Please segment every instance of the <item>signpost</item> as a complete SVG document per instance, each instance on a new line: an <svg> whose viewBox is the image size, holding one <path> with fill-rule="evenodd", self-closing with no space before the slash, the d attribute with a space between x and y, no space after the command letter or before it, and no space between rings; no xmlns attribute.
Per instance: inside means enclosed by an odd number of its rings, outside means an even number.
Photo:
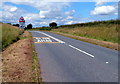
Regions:
<svg viewBox="0 0 120 84"><path fill-rule="evenodd" d="M19 28L25 28L25 21L23 17L21 16L19 20Z"/></svg>

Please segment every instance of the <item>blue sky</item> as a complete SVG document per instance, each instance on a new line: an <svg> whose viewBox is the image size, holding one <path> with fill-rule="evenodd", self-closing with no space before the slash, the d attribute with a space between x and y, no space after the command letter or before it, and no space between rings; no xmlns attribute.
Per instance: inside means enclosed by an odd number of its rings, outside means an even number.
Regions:
<svg viewBox="0 0 120 84"><path fill-rule="evenodd" d="M26 25L30 23L33 24L34 27L43 26L48 26L50 22L54 22L58 23L58 25L72 24L79 23L95 21L107 20L116 19L118 18L118 2L99 2L101 1L95 2L40 2L34 1L32 2L3 2L2 4L2 8L0 8L0 13L2 13L2 19L0 19L2 22L11 23L18 23L20 16L22 16L24 17L26 21Z"/></svg>

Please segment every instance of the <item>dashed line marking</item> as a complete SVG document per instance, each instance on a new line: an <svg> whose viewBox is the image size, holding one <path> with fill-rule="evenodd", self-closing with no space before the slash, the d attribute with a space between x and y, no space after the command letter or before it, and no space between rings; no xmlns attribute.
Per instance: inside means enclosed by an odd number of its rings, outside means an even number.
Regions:
<svg viewBox="0 0 120 84"><path fill-rule="evenodd" d="M83 53L93 58L96 57L91 54L87 53L87 52L75 47L71 45L67 45L70 47Z"/></svg>

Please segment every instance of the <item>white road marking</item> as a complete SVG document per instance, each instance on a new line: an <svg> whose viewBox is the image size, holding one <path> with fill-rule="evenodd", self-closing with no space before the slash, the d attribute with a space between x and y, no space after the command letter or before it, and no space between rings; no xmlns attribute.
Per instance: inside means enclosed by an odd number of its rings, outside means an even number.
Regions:
<svg viewBox="0 0 120 84"><path fill-rule="evenodd" d="M87 53L87 52L75 47L71 45L68 45L68 46L77 50L93 58L95 57L91 54Z"/></svg>
<svg viewBox="0 0 120 84"><path fill-rule="evenodd" d="M47 34L43 32L37 31L33 31L36 32L37 32L44 35L49 37L61 43L65 43L65 42L54 37Z"/></svg>
<svg viewBox="0 0 120 84"><path fill-rule="evenodd" d="M45 39L45 42L51 42L53 41L49 38L42 38Z"/></svg>
<svg viewBox="0 0 120 84"><path fill-rule="evenodd" d="M37 42L41 42L40 38L36 38Z"/></svg>
<svg viewBox="0 0 120 84"><path fill-rule="evenodd" d="M109 62L106 62L107 65Z"/></svg>
<svg viewBox="0 0 120 84"><path fill-rule="evenodd" d="M94 55L87 53L87 52L75 47L71 45L66 44L68 45L68 46L79 51L80 52L81 52L93 58L96 57ZM65 43L65 42L54 37L42 32L38 31L34 31L34 32L38 32L39 33L47 36L61 43Z"/></svg>
<svg viewBox="0 0 120 84"><path fill-rule="evenodd" d="M40 37L34 39L38 40L36 41L39 42L51 42L53 41L49 38L38 38Z"/></svg>

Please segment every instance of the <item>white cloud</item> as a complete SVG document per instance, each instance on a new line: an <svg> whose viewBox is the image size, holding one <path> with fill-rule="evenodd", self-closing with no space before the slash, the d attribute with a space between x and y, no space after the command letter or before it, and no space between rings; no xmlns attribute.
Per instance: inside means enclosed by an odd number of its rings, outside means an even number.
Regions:
<svg viewBox="0 0 120 84"><path fill-rule="evenodd" d="M65 12L66 15L73 16L74 15L76 11L74 10L69 11Z"/></svg>
<svg viewBox="0 0 120 84"><path fill-rule="evenodd" d="M96 6L102 5L106 3L107 2L99 1L96 3Z"/></svg>
<svg viewBox="0 0 120 84"><path fill-rule="evenodd" d="M110 1L106 0L108 1L104 0L96 0L95 2L97 3L94 5L98 6L102 5Z"/></svg>
<svg viewBox="0 0 120 84"><path fill-rule="evenodd" d="M98 0L41 0L41 1L44 1L44 2L95 2L98 1ZM6 2L7 1L7 2L32 2L32 1L40 1L40 0L25 0L23 1L23 0L2 0L2 2ZM118 2L119 0L101 0L106 2ZM100 1L100 0L99 0Z"/></svg>
<svg viewBox="0 0 120 84"><path fill-rule="evenodd" d="M2 18L3 23L4 22L8 21L6 22L16 23L14 22L18 23L18 21L21 15L22 16L25 18L26 22L26 24L31 23L33 23L35 25L41 25L50 24L48 23L54 20L58 21L59 20L63 19L64 15L64 13L63 9L69 5L68 3L53 3L38 1L38 3L35 2L37 1L26 1L28 2L23 3L25 2L14 2L12 3L19 4L29 5L36 8L41 12L37 13L30 13L26 10L19 8L18 8L15 6L3 4L2 6L3 12L2 10L2 15L3 15L0 19Z"/></svg>
<svg viewBox="0 0 120 84"><path fill-rule="evenodd" d="M3 10L6 11L10 11L10 12L18 10L17 9L17 7L8 5L3 4L2 7Z"/></svg>
<svg viewBox="0 0 120 84"><path fill-rule="evenodd" d="M76 22L73 21L70 21L66 22L66 24L72 24Z"/></svg>
<svg viewBox="0 0 120 84"><path fill-rule="evenodd" d="M114 6L98 6L100 7L96 7L92 12L91 10L91 15L108 15L115 14L116 9L115 8Z"/></svg>
<svg viewBox="0 0 120 84"><path fill-rule="evenodd" d="M118 12L116 12L115 15L118 15Z"/></svg>
<svg viewBox="0 0 120 84"><path fill-rule="evenodd" d="M81 21L78 19L74 20L69 20L64 23L69 25L72 24L82 23L85 23L85 21Z"/></svg>
<svg viewBox="0 0 120 84"><path fill-rule="evenodd" d="M75 17L71 16L69 16L65 19L73 19Z"/></svg>
<svg viewBox="0 0 120 84"><path fill-rule="evenodd" d="M37 7L39 6L35 7L41 12L37 13L30 13L26 11L28 10L25 10L18 8L15 6L5 5L5 4L3 5L4 11L2 11L3 17L3 21L7 21L11 23L18 23L18 21L21 15L22 16L25 18L26 24L26 25L30 23L34 26L36 27L37 26L49 26L49 23L54 22L55 22L59 25L70 24L79 23L81 19L75 19L74 14L77 12L73 9L74 10L64 11L63 12L63 8L67 7L68 5L68 3L65 4L65 3L58 4L57 6L52 4L56 4L54 3L47 3L47 6L45 7L41 5L41 7Z"/></svg>
<svg viewBox="0 0 120 84"><path fill-rule="evenodd" d="M28 13L24 15L25 20L31 21L34 20L32 21L39 19L40 18L39 15L40 14Z"/></svg>
<svg viewBox="0 0 120 84"><path fill-rule="evenodd" d="M50 11L40 11L40 13L39 13L41 18L45 18L46 16L49 12Z"/></svg>
<svg viewBox="0 0 120 84"><path fill-rule="evenodd" d="M48 25L50 23L46 22L40 22L41 25Z"/></svg>
<svg viewBox="0 0 120 84"><path fill-rule="evenodd" d="M16 7L15 9L15 6L9 7L7 6L9 5L3 5L8 7L4 8L5 9L7 9L4 12L5 15L2 17L4 17L4 21L7 21L5 20L12 22L18 22L18 20L21 15L25 18L26 22L26 24L32 23L35 27L35 25L46 26L44 25L48 26L50 22L55 22L59 25L64 24L68 24L77 23L80 21L75 19L74 18L74 14L77 12L73 9L74 10L64 11L63 10L63 9L69 7L70 5L70 3L68 2L62 2L65 0L59 0L63 3L56 3L56 0L55 3L51 0L47 1L49 0L40 0L42 1L34 0L16 0L18 1L14 0L10 0L9 2L11 2L17 5L18 4L22 4L31 6L38 9L41 12L37 13L30 13L26 11L22 11L24 10ZM12 18L14 19L11 19Z"/></svg>
<svg viewBox="0 0 120 84"><path fill-rule="evenodd" d="M9 10L12 12L16 11L17 9L17 7L13 7Z"/></svg>
<svg viewBox="0 0 120 84"><path fill-rule="evenodd" d="M1 10L2 17L0 17L0 21L1 20L4 22L17 23L18 23L19 17L25 13L27 13L25 10L18 8L15 6L7 5L3 4L2 7L2 12Z"/></svg>

